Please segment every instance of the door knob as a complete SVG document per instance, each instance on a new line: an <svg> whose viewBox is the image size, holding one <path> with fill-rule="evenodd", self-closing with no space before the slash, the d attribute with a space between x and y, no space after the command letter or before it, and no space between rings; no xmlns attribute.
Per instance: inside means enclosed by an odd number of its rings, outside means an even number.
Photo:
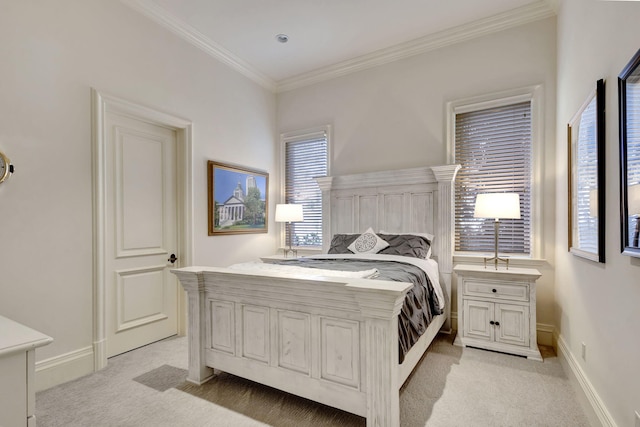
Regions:
<svg viewBox="0 0 640 427"><path fill-rule="evenodd" d="M177 258L175 254L171 254L168 260L170 262L173 264L177 261L178 258Z"/></svg>

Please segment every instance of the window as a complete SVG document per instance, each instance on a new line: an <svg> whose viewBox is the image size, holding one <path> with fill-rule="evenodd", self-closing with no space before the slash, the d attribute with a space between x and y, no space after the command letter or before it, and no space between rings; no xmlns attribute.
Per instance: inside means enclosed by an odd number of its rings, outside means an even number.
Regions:
<svg viewBox="0 0 640 427"><path fill-rule="evenodd" d="M534 208L534 143L536 135L536 89L528 89L526 93L478 102L460 102L450 104L454 162L461 165L455 184L455 251L459 253L491 253L494 249L494 221L474 217L476 194L494 192L514 192L520 195L521 219L500 219L499 253L531 257L534 253L532 239L534 226L532 215Z"/></svg>
<svg viewBox="0 0 640 427"><path fill-rule="evenodd" d="M312 248L322 246L322 194L314 178L329 175L329 141L330 127L326 126L321 128L286 134L282 135L284 198L284 203L303 204L304 221L292 223L290 228L292 245L301 247ZM289 239L289 235L285 235L285 242Z"/></svg>

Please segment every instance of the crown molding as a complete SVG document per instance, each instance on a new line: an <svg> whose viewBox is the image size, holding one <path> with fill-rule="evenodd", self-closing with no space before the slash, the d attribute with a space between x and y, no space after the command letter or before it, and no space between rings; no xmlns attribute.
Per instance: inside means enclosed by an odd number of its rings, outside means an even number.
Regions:
<svg viewBox="0 0 640 427"><path fill-rule="evenodd" d="M122 3L144 15L243 75L272 92L284 92L371 68L486 35L556 15L557 0L541 0L518 8L397 45L355 58L285 79L276 82L209 38L193 27L177 18L151 0L121 0Z"/></svg>
<svg viewBox="0 0 640 427"><path fill-rule="evenodd" d="M539 20L551 17L556 15L553 5L552 0L541 0L524 6L436 33L401 44L367 54L356 58L279 81L277 85L277 92L284 92L378 66L417 55L443 47Z"/></svg>
<svg viewBox="0 0 640 427"><path fill-rule="evenodd" d="M257 70L253 67L203 34L195 28L177 18L151 0L121 0L122 3L151 19L162 26L168 29L191 44L201 49L213 57L237 71L271 92L275 92L277 88L276 82Z"/></svg>

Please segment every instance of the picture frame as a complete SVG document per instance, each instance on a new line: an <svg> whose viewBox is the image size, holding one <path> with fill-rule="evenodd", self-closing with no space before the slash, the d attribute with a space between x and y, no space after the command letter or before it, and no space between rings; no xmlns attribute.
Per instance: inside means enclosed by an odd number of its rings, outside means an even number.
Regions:
<svg viewBox="0 0 640 427"><path fill-rule="evenodd" d="M568 147L568 247L570 252L577 256L605 264L605 101L605 81L600 79L583 104L567 125Z"/></svg>
<svg viewBox="0 0 640 427"><path fill-rule="evenodd" d="M640 257L640 106L640 51L639 49L624 68L618 77L619 121L620 178L620 196L621 250L622 254L634 257Z"/></svg>
<svg viewBox="0 0 640 427"><path fill-rule="evenodd" d="M207 168L208 184L208 236L237 234L268 233L268 192L269 174L263 171L218 162L209 160Z"/></svg>

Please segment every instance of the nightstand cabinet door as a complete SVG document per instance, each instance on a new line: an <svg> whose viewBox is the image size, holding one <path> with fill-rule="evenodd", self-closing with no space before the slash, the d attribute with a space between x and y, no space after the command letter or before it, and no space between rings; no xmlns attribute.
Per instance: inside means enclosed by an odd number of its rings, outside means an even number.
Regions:
<svg viewBox="0 0 640 427"><path fill-rule="evenodd" d="M495 328L495 341L500 343L517 345L522 346L529 346L529 306L501 304L496 304L495 313L495 317L499 323Z"/></svg>
<svg viewBox="0 0 640 427"><path fill-rule="evenodd" d="M464 322L464 336L482 340L491 341L495 338L493 337L494 327L490 322L493 322L494 312L494 303L471 300L464 300L464 306L465 314L463 322Z"/></svg>

